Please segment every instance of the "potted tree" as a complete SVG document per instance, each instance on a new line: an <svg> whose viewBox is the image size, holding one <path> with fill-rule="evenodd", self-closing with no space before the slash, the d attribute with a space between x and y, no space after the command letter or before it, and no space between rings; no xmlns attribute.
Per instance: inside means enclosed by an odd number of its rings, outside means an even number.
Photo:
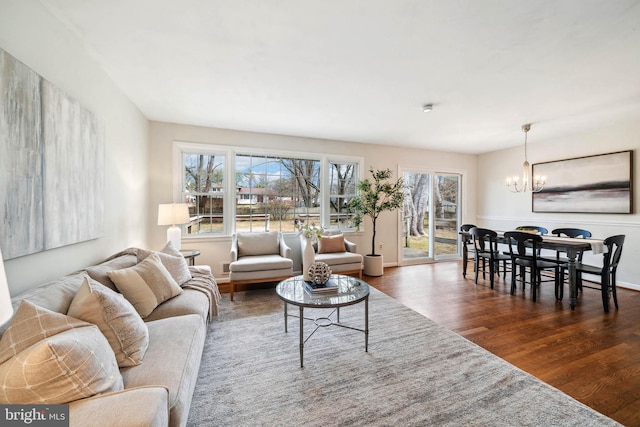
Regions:
<svg viewBox="0 0 640 427"><path fill-rule="evenodd" d="M400 178L394 182L391 181L393 175L390 169L378 170L370 168L369 171L372 175L372 181L366 179L358 183L359 194L349 202L348 207L355 213L354 220L355 227L359 227L363 220L363 216L367 216L371 219L372 225L372 231L371 252L364 257L364 274L371 276L381 276L383 273L383 258L381 254L376 254L376 231L377 219L382 212L395 210L402 206L404 198L403 180Z"/></svg>

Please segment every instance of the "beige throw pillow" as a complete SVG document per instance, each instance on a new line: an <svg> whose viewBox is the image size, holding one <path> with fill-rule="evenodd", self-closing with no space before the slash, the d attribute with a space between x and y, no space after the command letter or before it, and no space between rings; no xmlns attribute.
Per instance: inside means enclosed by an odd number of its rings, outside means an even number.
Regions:
<svg viewBox="0 0 640 427"><path fill-rule="evenodd" d="M318 253L327 253L346 252L344 240L344 235L340 234L339 235L329 236L323 236L319 239L318 246Z"/></svg>
<svg viewBox="0 0 640 427"><path fill-rule="evenodd" d="M125 367L139 365L142 361L149 344L149 334L147 326L135 309L122 295L96 282L93 282L86 278L72 301L67 314L70 316L96 325L106 338L114 353L119 367Z"/></svg>
<svg viewBox="0 0 640 427"><path fill-rule="evenodd" d="M142 261L154 252L159 256L162 263L169 272L176 282L180 285L192 279L187 262L183 255L173 246L171 242L169 242L158 252L150 251L142 249L138 249L137 258L138 263Z"/></svg>
<svg viewBox="0 0 640 427"><path fill-rule="evenodd" d="M0 365L0 404L62 404L99 394L123 390L123 381L113 353L106 339L97 327L62 314L53 312L24 301L23 300L2 339L3 354L16 353ZM43 338L33 342L38 336Z"/></svg>
<svg viewBox="0 0 640 427"><path fill-rule="evenodd" d="M111 271L107 274L115 284L118 289L134 307L141 317L145 318L161 303L180 294L182 290L163 265L157 254L151 254L140 263L132 267L120 270Z"/></svg>

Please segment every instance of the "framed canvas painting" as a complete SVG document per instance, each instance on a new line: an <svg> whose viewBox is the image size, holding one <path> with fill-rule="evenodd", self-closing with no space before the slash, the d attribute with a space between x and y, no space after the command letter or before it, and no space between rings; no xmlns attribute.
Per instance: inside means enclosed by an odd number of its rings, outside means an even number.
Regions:
<svg viewBox="0 0 640 427"><path fill-rule="evenodd" d="M547 184L541 192L532 194L532 212L580 213L618 213L629 214L633 212L632 193L633 150L625 151L533 164L533 176L545 176Z"/></svg>

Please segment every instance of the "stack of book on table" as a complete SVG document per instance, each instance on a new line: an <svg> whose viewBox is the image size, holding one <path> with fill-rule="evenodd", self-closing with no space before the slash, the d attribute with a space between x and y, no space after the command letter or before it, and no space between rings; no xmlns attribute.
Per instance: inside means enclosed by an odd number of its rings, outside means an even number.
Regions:
<svg viewBox="0 0 640 427"><path fill-rule="evenodd" d="M314 283L310 281L305 281L305 290L310 294L314 296L333 294L337 294L339 288L337 283L330 279L327 283L319 285Z"/></svg>

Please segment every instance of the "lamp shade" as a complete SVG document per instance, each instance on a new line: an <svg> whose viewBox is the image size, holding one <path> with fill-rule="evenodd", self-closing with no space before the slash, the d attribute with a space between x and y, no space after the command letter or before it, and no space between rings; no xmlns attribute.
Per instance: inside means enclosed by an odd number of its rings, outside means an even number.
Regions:
<svg viewBox="0 0 640 427"><path fill-rule="evenodd" d="M173 225L189 223L190 219L188 205L183 203L173 203L169 204L159 204L158 213L158 225Z"/></svg>
<svg viewBox="0 0 640 427"><path fill-rule="evenodd" d="M2 256L1 249L0 250L0 325L2 325L8 321L12 317L13 313L13 309L7 280Z"/></svg>

